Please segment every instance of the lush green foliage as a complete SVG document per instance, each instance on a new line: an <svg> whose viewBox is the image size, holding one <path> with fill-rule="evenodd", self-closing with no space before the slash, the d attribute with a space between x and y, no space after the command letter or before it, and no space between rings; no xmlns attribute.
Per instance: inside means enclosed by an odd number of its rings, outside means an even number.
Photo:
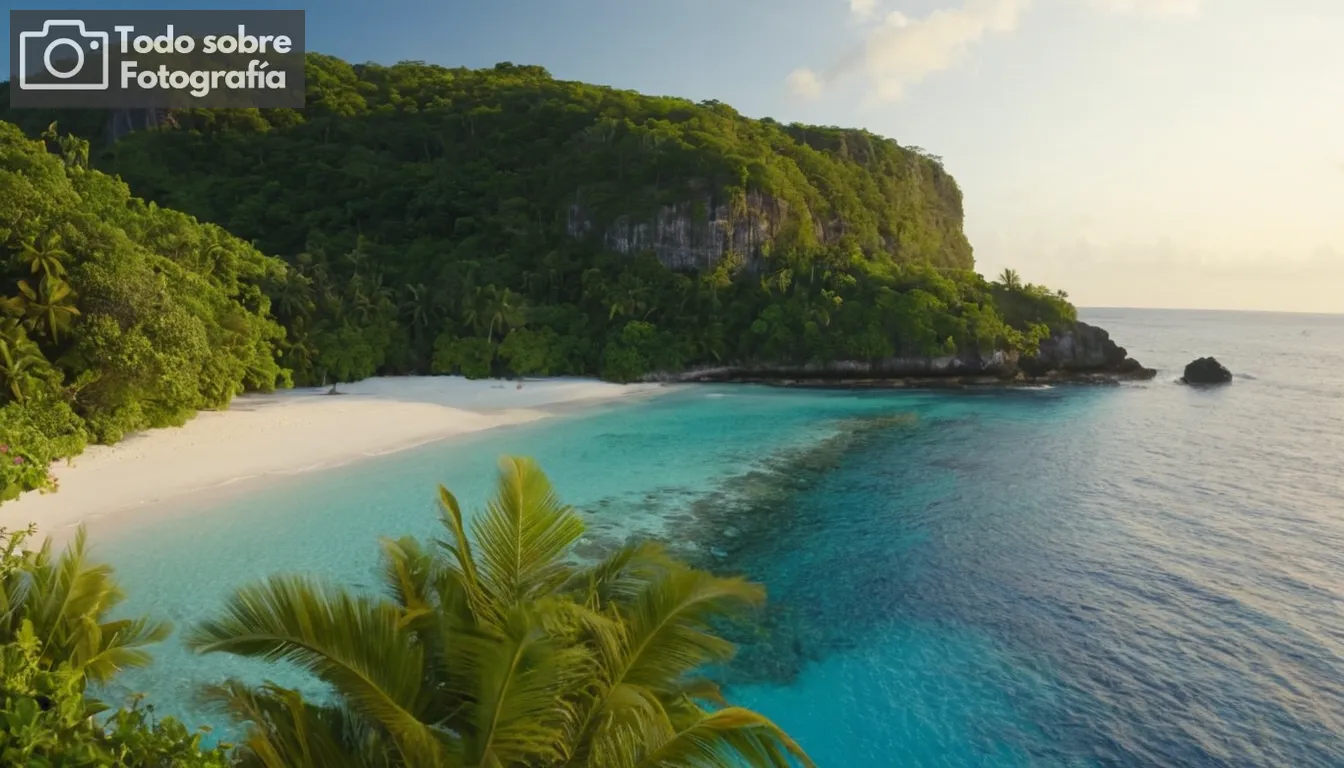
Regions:
<svg viewBox="0 0 1344 768"><path fill-rule="evenodd" d="M735 650L715 629L764 600L763 589L740 579L718 577L677 564L654 545L628 545L592 567L577 567L570 552L585 530L579 515L557 500L549 481L529 459L505 458L494 497L468 527L455 498L440 486L445 538L425 543L410 538L384 542L383 595L349 590L301 577L276 577L236 592L220 617L192 629L187 641L200 652L223 652L299 665L330 685L332 699L317 703L271 683L253 687L234 680L206 687L205 696L247 729L242 745L203 746L204 731L192 733L172 718L156 719L138 697L115 711L86 694L89 683L110 683L121 670L150 663L146 647L167 637L169 625L144 618L110 619L124 598L108 566L88 563L83 531L58 555L49 540L34 551L23 547L32 530L0 534L0 762L6 765L148 768L328 768L334 766L557 766L597 768L812 765L798 745L762 715L724 703L716 685L699 675Z"/></svg>
<svg viewBox="0 0 1344 768"><path fill-rule="evenodd" d="M944 353L952 349L1028 348L1058 313L1034 314L1036 303L1019 304L1010 316L998 311L998 294L976 273L963 231L961 193L937 157L864 132L746 119L724 104L657 97L553 79L542 68L502 64L487 70L448 69L417 63L354 66L330 57L310 54L307 109L174 112L168 129L134 133L96 156L97 164L126 178L137 194L219 224L294 265L266 285L288 334L283 362L301 382L358 378L375 373L594 374L625 381L656 370L731 362L793 362ZM692 274L672 271L648 254L612 253L601 235L616 221L651 222L663 210L694 230L715 213L731 226L768 215L772 234L756 253L733 252ZM105 128L91 113L71 113L68 125L97 137Z"/></svg>
<svg viewBox="0 0 1344 768"><path fill-rule="evenodd" d="M0 764L18 766L43 766L151 768L222 768L230 763L224 748L203 748L202 733L192 733L172 718L155 721L151 710L136 699L127 707L107 713L107 707L84 693L88 682L108 682L121 669L149 662L142 647L167 635L167 626L146 620L109 620L107 616L122 599L108 568L86 562L83 533L60 556L53 553L50 541L34 552L22 548L31 530L11 535L0 529Z"/></svg>
<svg viewBox="0 0 1344 768"><path fill-rule="evenodd" d="M287 268L214 225L201 225L189 217L133 198L122 182L87 168L87 143L67 137L58 141L50 131L42 142L25 139L13 125L0 123L0 501L29 489L47 487L46 466L52 459L79 453L87 439L110 443L135 430L183 423L199 409L221 408L245 388L270 389L289 380L275 358L284 331L269 315L270 301L261 288L265 281L283 278Z"/></svg>
<svg viewBox="0 0 1344 768"><path fill-rule="evenodd" d="M528 459L503 459L496 494L468 530L456 499L440 486L445 537L427 544L411 539L384 542L383 595L370 595L299 577L276 577L234 593L223 615L192 630L187 641L200 652L222 652L297 664L330 685L333 700L319 704L271 683L256 688L230 680L209 693L224 711L250 724L243 746L243 764L282 768L346 766L560 766L599 768L811 765L798 746L762 715L725 704L715 685L697 674L730 656L734 647L714 633L715 624L763 601L763 589L739 579L721 578L677 564L651 545L626 547L592 568L575 567L569 554L585 529L579 515L558 501L547 478Z"/></svg>

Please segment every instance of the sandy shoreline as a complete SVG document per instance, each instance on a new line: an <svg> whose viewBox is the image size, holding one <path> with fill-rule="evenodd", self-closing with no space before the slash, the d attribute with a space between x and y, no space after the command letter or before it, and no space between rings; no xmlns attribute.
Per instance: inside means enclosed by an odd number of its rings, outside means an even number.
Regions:
<svg viewBox="0 0 1344 768"><path fill-rule="evenodd" d="M203 412L183 427L154 430L133 436L113 446L92 446L70 462L57 462L52 471L60 490L47 494L29 493L0 507L0 525L15 530L36 521L41 536L82 521L255 478L302 473L401 450L458 435L550 417L549 407L667 391L658 384L620 385L585 379L552 379L527 381L520 390L515 382L492 380L469 381L458 377L400 377L372 379L339 387L340 396L326 396L326 389L302 389L236 398L228 411Z"/></svg>

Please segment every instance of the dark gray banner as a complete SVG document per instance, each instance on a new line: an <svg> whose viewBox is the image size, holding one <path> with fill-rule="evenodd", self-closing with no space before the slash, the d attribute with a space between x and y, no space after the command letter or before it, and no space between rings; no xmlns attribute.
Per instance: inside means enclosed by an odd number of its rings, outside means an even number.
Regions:
<svg viewBox="0 0 1344 768"><path fill-rule="evenodd" d="M17 108L149 108L267 108L304 106L304 52L305 12L248 10L114 11L93 10L51 11L10 11L10 106Z"/></svg>

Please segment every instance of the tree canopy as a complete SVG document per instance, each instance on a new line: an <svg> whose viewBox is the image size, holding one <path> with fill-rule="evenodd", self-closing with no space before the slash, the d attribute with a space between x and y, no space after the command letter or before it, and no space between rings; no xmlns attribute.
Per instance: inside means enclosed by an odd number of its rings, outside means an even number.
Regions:
<svg viewBox="0 0 1344 768"><path fill-rule="evenodd" d="M286 266L218 227L132 197L124 182L84 166L86 152L51 153L43 142L24 138L14 125L0 123L0 498L45 485L48 461L79 452L87 439L108 443L137 430L183 423L200 409L220 408L246 389L266 390L290 382L276 358L285 331L271 318L264 282L285 276ZM62 144L78 147L81 142L67 137Z"/></svg>

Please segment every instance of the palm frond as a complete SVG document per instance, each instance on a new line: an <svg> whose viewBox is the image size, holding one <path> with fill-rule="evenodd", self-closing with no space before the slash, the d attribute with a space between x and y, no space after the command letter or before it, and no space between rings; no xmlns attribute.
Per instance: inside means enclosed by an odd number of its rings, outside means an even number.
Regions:
<svg viewBox="0 0 1344 768"><path fill-rule="evenodd" d="M269 683L254 688L232 678L221 684L203 687L199 697L209 708L247 726L239 747L239 760L244 766L255 765L267 768L367 768L392 765L392 746L381 742L376 731L366 727L336 707L319 707L305 701L299 692Z"/></svg>
<svg viewBox="0 0 1344 768"><path fill-rule="evenodd" d="M450 589L462 596L461 607L469 611L474 621L481 621L491 609L488 599L482 592L473 552L464 525L460 507L454 495L441 485L438 488L442 523L451 536L451 540L435 540L436 545L449 556L443 568L450 578L444 583L445 590ZM448 600L447 595L441 594L441 598L445 598L445 603L456 602Z"/></svg>
<svg viewBox="0 0 1344 768"><path fill-rule="evenodd" d="M402 625L402 608L389 600L357 595L301 577L274 577L261 584L240 589L227 601L224 616L193 628L187 635L187 644L199 653L222 652L296 664L331 685L352 710L385 728L408 760L436 761L443 747L431 728L418 718L428 695L423 689L425 670L423 651Z"/></svg>
<svg viewBox="0 0 1344 768"><path fill-rule="evenodd" d="M382 576L383 584L397 602L410 614L430 610L434 603L434 588L437 581L437 562L433 555L427 551L413 538L406 537L396 540L383 540Z"/></svg>
<svg viewBox="0 0 1344 768"><path fill-rule="evenodd" d="M631 689L664 702L686 697L688 681L704 666L730 658L735 646L711 632L713 623L733 616L739 610L760 603L764 598L764 588L737 578L723 578L674 564L655 573L627 609L621 611L615 633L593 637L598 663L597 683L581 701L583 717L575 740L591 748L611 740L610 735L598 738L611 724L630 721L621 709L631 700ZM646 721L639 730L650 727Z"/></svg>
<svg viewBox="0 0 1344 768"><path fill-rule="evenodd" d="M627 605L639 595L649 579L672 564L661 545L649 542L625 545L597 564L573 574L560 591L574 596L577 601L596 611L602 611L614 605Z"/></svg>
<svg viewBox="0 0 1344 768"><path fill-rule="evenodd" d="M165 640L171 633L172 626L168 622L154 621L145 616L132 619L117 620L100 624L86 623L77 653L72 655L72 662L81 667L85 675L93 682L106 683L122 670L147 666L153 661L145 647Z"/></svg>
<svg viewBox="0 0 1344 768"><path fill-rule="evenodd" d="M788 768L797 765L814 768L814 764L797 744L775 724L760 714L740 707L730 707L707 715L691 726L680 731L635 763L635 768L720 768L726 765L742 764L760 768Z"/></svg>
<svg viewBox="0 0 1344 768"><path fill-rule="evenodd" d="M519 607L508 616L501 635L460 636L453 657L462 680L473 687L462 722L469 724L466 756L469 765L497 765L549 764L561 762L568 757L565 737L574 727L574 712L567 700L583 681L590 666L590 656L584 648L563 643L544 631L529 609Z"/></svg>
<svg viewBox="0 0 1344 768"><path fill-rule="evenodd" d="M607 697L605 715L589 738L581 742L582 764L586 768L628 768L634 765L650 750L675 738L677 731L662 703L651 691L639 687L621 684L612 689Z"/></svg>
<svg viewBox="0 0 1344 768"><path fill-rule="evenodd" d="M734 617L741 610L759 605L765 598L764 588L739 578L725 578L677 565L649 584L624 616L629 646L615 681L647 686L662 690L705 665L730 659L735 646L711 631L714 622Z"/></svg>
<svg viewBox="0 0 1344 768"><path fill-rule="evenodd" d="M488 502L486 514L473 522L473 532L480 559L480 575L496 604L507 610L527 600L553 591L569 578L565 557L584 530L582 520L571 508L560 503L550 482L532 460L518 457L506 457L500 461L500 473L495 496Z"/></svg>

